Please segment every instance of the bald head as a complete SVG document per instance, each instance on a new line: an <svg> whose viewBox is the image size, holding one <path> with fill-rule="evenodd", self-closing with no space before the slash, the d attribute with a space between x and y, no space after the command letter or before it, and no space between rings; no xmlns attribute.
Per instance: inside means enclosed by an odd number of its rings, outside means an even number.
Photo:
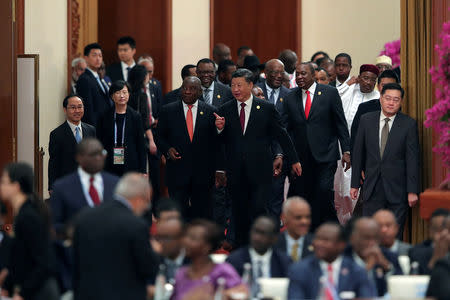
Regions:
<svg viewBox="0 0 450 300"><path fill-rule="evenodd" d="M183 81L181 89L181 97L184 103L189 104L187 105L194 104L201 95L202 91L201 86L201 82L199 78L194 76L187 76Z"/></svg>
<svg viewBox="0 0 450 300"><path fill-rule="evenodd" d="M273 70L274 67L278 66L282 66L284 69L284 65L282 61L278 59L270 59L270 60L266 62L265 67L265 71L268 71Z"/></svg>
<svg viewBox="0 0 450 300"><path fill-rule="evenodd" d="M217 65L218 64L221 62L221 61L226 59L231 60L231 53L230 48L226 45L222 43L219 43L215 45L213 49L213 59Z"/></svg>
<svg viewBox="0 0 450 300"><path fill-rule="evenodd" d="M290 74L292 74L294 72L296 64L297 64L298 58L295 52L289 49L284 49L286 50L281 51L279 55L278 59L283 62L286 72L287 72Z"/></svg>
<svg viewBox="0 0 450 300"><path fill-rule="evenodd" d="M265 68L266 82L269 87L273 89L277 89L282 86L283 81L284 65L279 59L271 59L265 64Z"/></svg>
<svg viewBox="0 0 450 300"><path fill-rule="evenodd" d="M106 156L106 151L104 151L103 145L95 138L85 138L77 145L76 154L76 160L79 166L86 172L93 175L103 170L105 160Z"/></svg>
<svg viewBox="0 0 450 300"><path fill-rule="evenodd" d="M184 233L184 225L182 221L178 218L174 218L163 221L157 223L157 230L156 239L161 243L162 253L161 253L164 257L168 257L170 259L176 259L179 255L181 251L182 247L182 240Z"/></svg>
<svg viewBox="0 0 450 300"><path fill-rule="evenodd" d="M373 218L379 226L380 232L380 244L385 247L388 248L392 247L396 239L398 233L399 227L396 220L395 215L391 211L382 209L378 211L374 214Z"/></svg>
<svg viewBox="0 0 450 300"><path fill-rule="evenodd" d="M148 178L144 177L141 173L131 172L124 175L119 181L117 185L115 190L115 194L120 196L126 199L132 207L133 212L138 216L142 216L150 207L151 189Z"/></svg>
<svg viewBox="0 0 450 300"><path fill-rule="evenodd" d="M363 255L366 249L378 245L379 239L379 227L375 220L371 218L367 217L363 217L355 221L350 239L351 244L354 250L360 257L364 258Z"/></svg>
<svg viewBox="0 0 450 300"><path fill-rule="evenodd" d="M307 201L300 197L296 196L287 199L283 204L282 213L283 223L285 224L287 232L292 238L297 239L307 234L309 231L311 223L311 211L310 206Z"/></svg>

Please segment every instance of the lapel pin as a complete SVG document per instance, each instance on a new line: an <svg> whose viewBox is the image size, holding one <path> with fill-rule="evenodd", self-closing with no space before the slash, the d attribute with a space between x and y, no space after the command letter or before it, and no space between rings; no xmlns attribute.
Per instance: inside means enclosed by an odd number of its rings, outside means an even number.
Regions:
<svg viewBox="0 0 450 300"><path fill-rule="evenodd" d="M222 97L219 95L217 95L217 98L220 99Z"/></svg>
<svg viewBox="0 0 450 300"><path fill-rule="evenodd" d="M312 252L313 250L314 252L314 248L313 245L309 245L308 248L308 250Z"/></svg>
<svg viewBox="0 0 450 300"><path fill-rule="evenodd" d="M203 115L204 114L203 111L200 111L200 115Z"/></svg>
<svg viewBox="0 0 450 300"><path fill-rule="evenodd" d="M255 107L259 110L260 108L259 104L258 106Z"/></svg>
<svg viewBox="0 0 450 300"><path fill-rule="evenodd" d="M283 98L279 98L281 99L278 101L283 102Z"/></svg>
<svg viewBox="0 0 450 300"><path fill-rule="evenodd" d="M319 90L318 95L321 95L321 91L320 92Z"/></svg>
<svg viewBox="0 0 450 300"><path fill-rule="evenodd" d="M155 97L154 93L153 95L152 93L152 97Z"/></svg>
<svg viewBox="0 0 450 300"><path fill-rule="evenodd" d="M344 277L345 276L349 274L349 270L346 268L342 268L341 273Z"/></svg>

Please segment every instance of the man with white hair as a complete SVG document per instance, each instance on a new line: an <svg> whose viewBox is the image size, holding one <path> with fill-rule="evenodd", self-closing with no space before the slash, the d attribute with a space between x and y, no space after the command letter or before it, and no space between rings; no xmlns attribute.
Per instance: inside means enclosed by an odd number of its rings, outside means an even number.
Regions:
<svg viewBox="0 0 450 300"><path fill-rule="evenodd" d="M83 74L87 66L86 62L83 58L79 57L78 57L73 59L71 65L72 69L71 86L71 92L72 94L76 94L76 83L81 74Z"/></svg>
<svg viewBox="0 0 450 300"><path fill-rule="evenodd" d="M282 211L282 219L286 229L279 237L275 247L279 250L285 253L291 258L294 263L313 253L313 248L311 244L314 236L309 232L311 223L311 211L310 206L306 200L298 196L289 197L283 204Z"/></svg>
<svg viewBox="0 0 450 300"><path fill-rule="evenodd" d="M74 237L74 300L85 299L108 300L118 299L146 299L146 282L153 278L158 268L158 259L150 245L148 224L141 217L150 207L151 188L148 179L137 173L129 173L124 175L117 185L112 201L105 202L96 208L83 211L76 222Z"/></svg>

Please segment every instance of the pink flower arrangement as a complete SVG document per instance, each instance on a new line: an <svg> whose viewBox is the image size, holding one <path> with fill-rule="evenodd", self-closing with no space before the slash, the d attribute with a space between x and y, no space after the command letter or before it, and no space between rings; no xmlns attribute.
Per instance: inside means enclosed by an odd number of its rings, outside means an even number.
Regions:
<svg viewBox="0 0 450 300"><path fill-rule="evenodd" d="M437 66L431 67L430 72L433 83L437 86L435 91L437 102L429 109L425 112L427 118L424 124L427 128L431 127L438 133L439 137L436 145L432 150L442 156L443 164L450 170L450 21L443 24L442 32L439 34L442 41L441 45L436 45L435 50L439 56L439 62ZM447 177L447 179L450 179L450 171Z"/></svg>
<svg viewBox="0 0 450 300"><path fill-rule="evenodd" d="M392 60L392 67L395 68L399 66L400 66L400 56L401 40L399 39L394 41L386 43L384 46L384 50L381 51L379 55L384 55L389 56Z"/></svg>

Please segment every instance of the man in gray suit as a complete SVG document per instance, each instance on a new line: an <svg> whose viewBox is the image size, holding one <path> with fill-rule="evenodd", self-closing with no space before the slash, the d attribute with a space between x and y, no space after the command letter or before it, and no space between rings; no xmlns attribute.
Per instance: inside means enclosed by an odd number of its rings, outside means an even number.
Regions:
<svg viewBox="0 0 450 300"><path fill-rule="evenodd" d="M384 247L397 254L398 256L407 255L411 245L403 242L397 239L399 227L396 221L395 216L390 210L384 209L374 214L373 218L378 224L380 228L380 244Z"/></svg>

